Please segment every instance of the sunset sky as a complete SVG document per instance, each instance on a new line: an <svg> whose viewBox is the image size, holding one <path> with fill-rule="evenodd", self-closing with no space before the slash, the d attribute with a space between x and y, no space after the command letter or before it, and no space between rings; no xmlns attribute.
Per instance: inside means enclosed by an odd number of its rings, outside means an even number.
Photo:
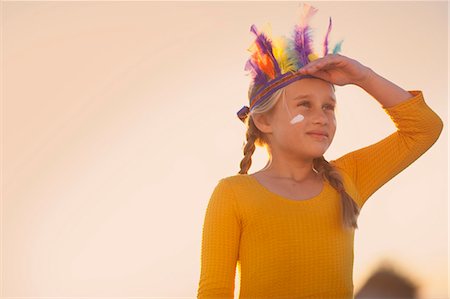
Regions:
<svg viewBox="0 0 450 299"><path fill-rule="evenodd" d="M24 2L2 1L1 41L2 181L1 191L1 296L41 297L46 296L192 298L196 296L199 277L202 227L207 204L214 187L221 178L238 174L246 128L235 113L247 103L248 78L243 67L250 54L247 49L254 37L250 30L252 24L261 27L269 21L274 35L289 34L297 20L299 2L86 2ZM333 19L330 45L344 38L341 54L357 60L406 90L422 90L426 103L444 120L444 129L438 141L421 157L370 197L361 212L355 237L354 282L356 292L382 261L391 262L397 270L420 285L420 299L447 298L448 294L448 60L448 2L310 2L319 9L312 21L318 48L326 32L329 16ZM375 99L355 85L336 86L337 110L337 130L332 144L324 156L330 160L383 139L396 130L394 124ZM258 147L249 174L265 166L267 154Z"/></svg>

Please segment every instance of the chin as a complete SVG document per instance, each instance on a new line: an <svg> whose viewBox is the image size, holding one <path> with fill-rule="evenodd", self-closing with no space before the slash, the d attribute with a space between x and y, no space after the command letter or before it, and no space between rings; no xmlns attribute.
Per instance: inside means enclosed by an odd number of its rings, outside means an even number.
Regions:
<svg viewBox="0 0 450 299"><path fill-rule="evenodd" d="M325 153L327 151L328 147L324 148L320 149L322 150L317 150L311 151L311 155L313 158L317 158L322 157Z"/></svg>
<svg viewBox="0 0 450 299"><path fill-rule="evenodd" d="M306 157L314 158L318 158L323 156L328 149L330 144L328 143L319 143L313 144L315 143L311 143L307 144L299 145L299 147L296 146L295 151L296 151L298 155Z"/></svg>
<svg viewBox="0 0 450 299"><path fill-rule="evenodd" d="M325 153L327 151L319 151L315 150L317 151L306 151L308 152L303 151L300 153L298 154L305 157L311 157L309 158L314 159L322 157Z"/></svg>

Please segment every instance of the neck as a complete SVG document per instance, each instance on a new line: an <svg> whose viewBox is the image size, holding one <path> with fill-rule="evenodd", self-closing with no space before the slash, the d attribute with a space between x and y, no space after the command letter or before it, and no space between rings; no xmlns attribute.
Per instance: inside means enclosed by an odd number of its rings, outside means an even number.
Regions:
<svg viewBox="0 0 450 299"><path fill-rule="evenodd" d="M290 179L295 181L300 182L312 179L317 178L317 173L313 169L313 160L301 160L283 159L271 157L271 158L266 165L261 171L267 175L273 178L277 178Z"/></svg>

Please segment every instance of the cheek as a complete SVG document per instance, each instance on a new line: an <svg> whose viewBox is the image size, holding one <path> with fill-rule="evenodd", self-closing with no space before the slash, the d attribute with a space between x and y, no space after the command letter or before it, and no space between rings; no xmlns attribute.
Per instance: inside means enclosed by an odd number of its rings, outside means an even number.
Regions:
<svg viewBox="0 0 450 299"><path fill-rule="evenodd" d="M334 136L337 128L337 121L335 117L334 116L330 118L330 129L329 127L330 131L330 135L331 133L333 137Z"/></svg>

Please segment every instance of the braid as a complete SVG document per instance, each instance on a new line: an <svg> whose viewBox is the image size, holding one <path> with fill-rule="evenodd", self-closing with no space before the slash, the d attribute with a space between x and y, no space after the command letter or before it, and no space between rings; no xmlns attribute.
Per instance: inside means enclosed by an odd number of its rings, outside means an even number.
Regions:
<svg viewBox="0 0 450 299"><path fill-rule="evenodd" d="M248 122L248 126L246 134L246 140L247 140L243 150L244 156L240 163L240 169L239 174L247 174L252 162L251 158L255 150L255 143L257 140L258 136L256 132L257 129L253 122L252 118L251 117L247 117Z"/></svg>
<svg viewBox="0 0 450 299"><path fill-rule="evenodd" d="M274 112L272 109L278 101L278 100L284 92L284 87L277 90L261 104L253 108L252 107L253 111L247 113L245 117L241 118L240 116L241 121L245 124L247 128L246 135L246 143L243 150L244 154L244 157L241 161L239 174L247 174L252 162L251 158L256 148L256 146L265 147L269 154L270 154L269 140L268 140L267 136L258 129L253 120L253 114L265 114L269 115ZM248 94L249 99L253 97L258 90L252 82L249 87Z"/></svg>
<svg viewBox="0 0 450 299"><path fill-rule="evenodd" d="M356 203L350 195L346 192L344 187L342 178L340 174L335 167L333 167L322 155L322 157L314 159L314 167L322 177L327 179L332 186L334 188L338 191L341 197L342 214L344 226L348 228L358 228L357 222L357 218L359 214L360 210Z"/></svg>

